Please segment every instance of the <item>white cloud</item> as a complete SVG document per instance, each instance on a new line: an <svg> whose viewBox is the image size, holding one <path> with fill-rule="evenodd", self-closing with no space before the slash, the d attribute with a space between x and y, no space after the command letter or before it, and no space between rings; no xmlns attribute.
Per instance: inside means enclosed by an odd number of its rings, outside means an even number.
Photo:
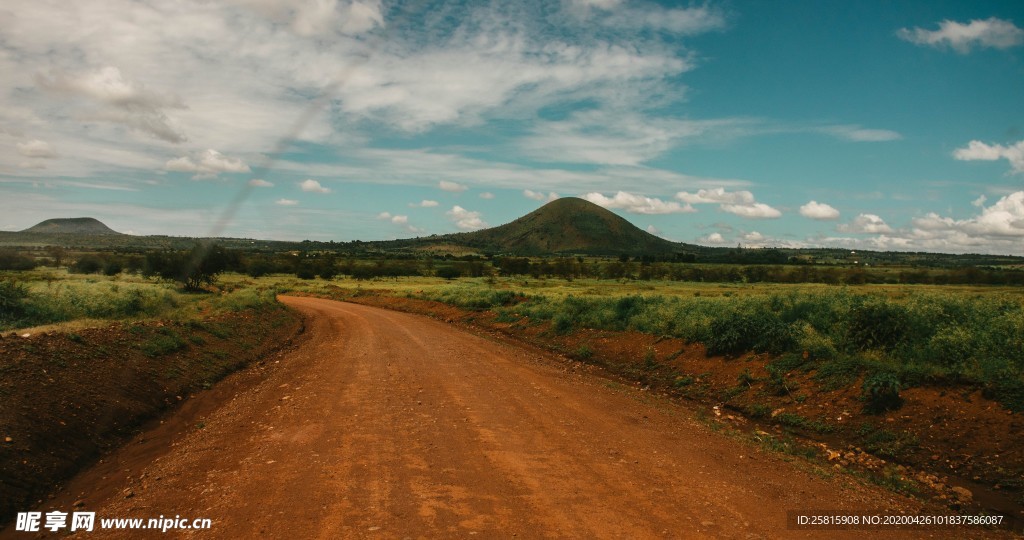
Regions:
<svg viewBox="0 0 1024 540"><path fill-rule="evenodd" d="M953 153L954 159L967 161L974 160L981 160L992 161L1000 159L1007 159L1014 173L1024 173L1024 140L1005 146L997 144L990 145L976 140L971 140L966 147L957 149Z"/></svg>
<svg viewBox="0 0 1024 540"><path fill-rule="evenodd" d="M248 185L255 187L272 187L275 185L268 181L261 179L253 179L248 182Z"/></svg>
<svg viewBox="0 0 1024 540"><path fill-rule="evenodd" d="M405 230L412 233L422 233L426 230L409 224L409 219L407 215L394 215L389 212L384 211L377 214L377 219L384 221L387 221L395 225L401 226ZM410 206L417 206L419 205L410 204Z"/></svg>
<svg viewBox="0 0 1024 540"><path fill-rule="evenodd" d="M829 126L821 130L824 132L830 134L836 137L855 142L882 142L902 139L902 135L894 131L882 129L868 129L855 125L839 125L835 126Z"/></svg>
<svg viewBox="0 0 1024 540"><path fill-rule="evenodd" d="M971 202L972 206L979 207L979 208L983 207L985 202L987 202L987 197L983 194L978 197L978 198Z"/></svg>
<svg viewBox="0 0 1024 540"><path fill-rule="evenodd" d="M840 232L851 233L885 234L892 233L893 229L880 217L874 214L861 213L853 221L848 224L840 224L837 228Z"/></svg>
<svg viewBox="0 0 1024 540"><path fill-rule="evenodd" d="M192 156L185 156L170 160L165 164L164 169L169 171L197 173L193 179L212 178L223 172L232 173L243 173L250 172L250 168L238 158L230 158L213 149L209 149Z"/></svg>
<svg viewBox="0 0 1024 540"><path fill-rule="evenodd" d="M28 141L16 144L17 151L23 156L32 158L49 159L56 158L57 154L50 144L44 141L38 139L34 139Z"/></svg>
<svg viewBox="0 0 1024 540"><path fill-rule="evenodd" d="M291 199L282 198L275 201L275 204L283 206L295 206L299 204L299 201Z"/></svg>
<svg viewBox="0 0 1024 540"><path fill-rule="evenodd" d="M839 218L840 212L833 207L825 203L819 203L813 200L800 207L800 214L805 217L818 220L834 220Z"/></svg>
<svg viewBox="0 0 1024 540"><path fill-rule="evenodd" d="M594 8L605 10L610 10L617 7L622 4L623 0L569 0L569 3L574 7L587 9Z"/></svg>
<svg viewBox="0 0 1024 540"><path fill-rule="evenodd" d="M443 180L438 183L438 186L441 190L449 192L462 192L467 190L469 188L466 186L455 182Z"/></svg>
<svg viewBox="0 0 1024 540"><path fill-rule="evenodd" d="M614 209L622 209L629 213L644 214L656 214L687 213L697 211L688 204L684 206L675 201L664 201L660 199L619 191L611 198L597 192L593 192L582 195L582 198L605 208Z"/></svg>
<svg viewBox="0 0 1024 540"><path fill-rule="evenodd" d="M313 193L328 194L332 190L321 185L318 181L311 179L306 179L298 184L300 188L303 192L309 192Z"/></svg>
<svg viewBox="0 0 1024 540"><path fill-rule="evenodd" d="M759 219L771 219L780 217L782 212L764 203L753 203L751 204L724 204L720 206L721 210L746 218Z"/></svg>
<svg viewBox="0 0 1024 540"><path fill-rule="evenodd" d="M488 192L483 192L478 195L482 199L494 199L495 197L494 193Z"/></svg>
<svg viewBox="0 0 1024 540"><path fill-rule="evenodd" d="M451 210L446 213L459 229L468 230L476 230L484 228L488 226L482 219L481 213L477 211L471 211L463 208L455 204Z"/></svg>
<svg viewBox="0 0 1024 540"><path fill-rule="evenodd" d="M554 192L550 192L546 195L542 192L537 192L527 189L523 190L523 195L528 198L539 201L553 201L559 198L558 194Z"/></svg>
<svg viewBox="0 0 1024 540"><path fill-rule="evenodd" d="M728 192L722 187L710 189L701 189L694 193L690 193L683 191L676 194L676 198L688 204L709 204L713 203L722 204L737 204L741 205L752 204L756 201L753 195L750 191L740 191Z"/></svg>
<svg viewBox="0 0 1024 540"><path fill-rule="evenodd" d="M307 37L324 36L336 33L349 34L361 34L384 24L380 1L362 1L344 2L339 6L338 0L307 0L303 2L295 2L296 6L291 26L292 30L301 36Z"/></svg>
<svg viewBox="0 0 1024 540"><path fill-rule="evenodd" d="M662 236L662 231L654 226L655 225L648 225L646 229L647 232L654 235L658 236Z"/></svg>
<svg viewBox="0 0 1024 540"><path fill-rule="evenodd" d="M703 244L723 244L728 242L721 233L715 232L702 237L698 238L697 242Z"/></svg>
<svg viewBox="0 0 1024 540"><path fill-rule="evenodd" d="M620 0L571 0L569 3L576 15L588 21L595 21L605 26L621 30L653 30L682 35L694 35L724 28L726 24L725 17L719 10L706 6L682 8L667 8L654 4L626 5Z"/></svg>
<svg viewBox="0 0 1024 540"><path fill-rule="evenodd" d="M565 120L538 122L530 134L519 139L517 145L524 154L541 161L567 163L588 163L625 166L635 166L662 155L674 146L688 140L693 140L714 130L726 129L735 122L731 120L697 121L648 117L629 110L588 110L575 112Z"/></svg>
<svg viewBox="0 0 1024 540"><path fill-rule="evenodd" d="M859 222L837 228L842 232L873 234L865 238L835 237L809 239L811 245L824 245L883 250L903 250L1009 254L1024 255L1024 191L1017 191L1004 196L990 206L982 208L979 214L966 219L956 219L931 212L911 220L910 227L903 229L894 229L886 224L877 215L863 214Z"/></svg>
<svg viewBox="0 0 1024 540"><path fill-rule="evenodd" d="M755 231L750 231L752 232L746 233L741 236L742 240L748 243L760 243L766 240L765 236L759 232Z"/></svg>
<svg viewBox="0 0 1024 540"><path fill-rule="evenodd" d="M1011 21L991 17L984 20L972 20L967 24L946 20L939 23L939 29L932 31L917 27L911 29L903 28L896 33L900 38L915 44L941 48L947 46L964 55L975 47L987 47L1005 49L1024 44L1024 30L1015 26Z"/></svg>
<svg viewBox="0 0 1024 540"><path fill-rule="evenodd" d="M80 117L85 120L94 120L118 123L172 143L183 143L187 139L175 122L167 116L167 109L182 109L186 107L177 95L152 91L141 83L125 78L118 67L106 66L96 71L70 76L60 71L51 77L36 76L36 84L43 88L63 95L84 98L99 109L87 109Z"/></svg>
<svg viewBox="0 0 1024 540"><path fill-rule="evenodd" d="M769 219L781 217L780 211L766 204L756 202L753 194L749 191L744 190L729 192L724 187L709 189L702 189L694 193L683 191L676 194L676 198L688 204L720 204L719 208L723 211L748 218L761 219Z"/></svg>
<svg viewBox="0 0 1024 540"><path fill-rule="evenodd" d="M439 202L434 200L428 200L424 199L417 203L409 203L408 207L415 207L424 208L437 207L439 204Z"/></svg>

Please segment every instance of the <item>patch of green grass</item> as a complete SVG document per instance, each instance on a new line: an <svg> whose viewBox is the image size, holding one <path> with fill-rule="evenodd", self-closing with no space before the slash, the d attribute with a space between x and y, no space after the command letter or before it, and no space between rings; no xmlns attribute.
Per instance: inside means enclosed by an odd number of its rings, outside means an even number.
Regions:
<svg viewBox="0 0 1024 540"><path fill-rule="evenodd" d="M142 342L139 346L142 352L149 357L158 357L173 353L188 347L186 341L174 331L163 329L163 331L147 340Z"/></svg>
<svg viewBox="0 0 1024 540"><path fill-rule="evenodd" d="M877 427L865 421L858 430L857 434L860 440L860 445L865 451L881 457L890 458L898 458L906 452L917 448L919 441L915 436L904 432L896 433Z"/></svg>
<svg viewBox="0 0 1024 540"><path fill-rule="evenodd" d="M915 496L919 494L919 489L916 483L911 480L905 478L895 466L889 466L879 473L867 473L866 476L869 481L892 491L909 495Z"/></svg>
<svg viewBox="0 0 1024 540"><path fill-rule="evenodd" d="M843 357L825 362L819 366L813 378L821 385L822 390L828 391L850 386L857 380L863 368L861 362L855 358L847 357Z"/></svg>
<svg viewBox="0 0 1024 540"><path fill-rule="evenodd" d="M762 404L754 404L744 408L744 413L751 418L762 419L769 417L772 411L770 406Z"/></svg>
<svg viewBox="0 0 1024 540"><path fill-rule="evenodd" d="M809 419L801 415L793 413L780 413L774 419L775 422L786 427L801 429L822 434L834 431L833 427L821 421Z"/></svg>

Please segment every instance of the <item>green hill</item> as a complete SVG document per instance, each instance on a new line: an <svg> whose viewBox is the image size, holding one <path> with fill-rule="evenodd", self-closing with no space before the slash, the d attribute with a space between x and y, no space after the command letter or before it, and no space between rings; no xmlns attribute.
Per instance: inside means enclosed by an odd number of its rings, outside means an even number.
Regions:
<svg viewBox="0 0 1024 540"><path fill-rule="evenodd" d="M667 254L689 251L695 247L673 242L660 238L638 228L628 221L608 210L583 199L567 197L555 200L532 212L505 225L473 232L448 235L437 239L490 252L527 255L564 254L607 255Z"/></svg>
<svg viewBox="0 0 1024 540"><path fill-rule="evenodd" d="M22 231L24 233L67 234L110 235L118 235L122 234L111 229L101 222L93 218L87 217L69 218L48 219Z"/></svg>

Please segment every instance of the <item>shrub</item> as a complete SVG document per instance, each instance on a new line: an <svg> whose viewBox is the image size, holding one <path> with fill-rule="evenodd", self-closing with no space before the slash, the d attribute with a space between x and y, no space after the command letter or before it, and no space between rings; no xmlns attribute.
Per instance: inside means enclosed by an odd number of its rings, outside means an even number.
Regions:
<svg viewBox="0 0 1024 540"><path fill-rule="evenodd" d="M862 385L862 398L865 402L864 411L871 414L877 414L885 411L899 408L903 404L899 392L901 387L899 377L894 373L887 371L880 371L867 376Z"/></svg>
<svg viewBox="0 0 1024 540"><path fill-rule="evenodd" d="M73 273L87 274L98 273L103 269L105 265L104 261L97 256L93 255L84 255L69 267L69 271Z"/></svg>
<svg viewBox="0 0 1024 540"><path fill-rule="evenodd" d="M853 347L860 350L878 349L891 350L909 334L909 314L906 308L893 302L881 300L871 300L854 308L850 313L847 329L848 339Z"/></svg>
<svg viewBox="0 0 1024 540"><path fill-rule="evenodd" d="M450 266L446 266L437 269L436 273L437 277L443 278L447 280L452 280L458 278L462 276L462 272L458 268Z"/></svg>
<svg viewBox="0 0 1024 540"><path fill-rule="evenodd" d="M792 348L795 342L791 328L771 312L746 313L734 312L711 322L710 337L705 343L708 354L716 354L733 355L752 350L756 352L764 352L780 354Z"/></svg>
<svg viewBox="0 0 1024 540"><path fill-rule="evenodd" d="M0 250L0 270L30 270L38 266L33 258L23 255L13 250Z"/></svg>
<svg viewBox="0 0 1024 540"><path fill-rule="evenodd" d="M0 321L14 321L22 317L25 312L25 301L28 296L28 290L23 284L10 280L2 280L0 283Z"/></svg>

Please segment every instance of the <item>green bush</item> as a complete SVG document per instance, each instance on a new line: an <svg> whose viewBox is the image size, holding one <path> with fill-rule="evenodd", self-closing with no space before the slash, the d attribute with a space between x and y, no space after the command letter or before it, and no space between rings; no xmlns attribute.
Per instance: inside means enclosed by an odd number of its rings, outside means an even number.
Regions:
<svg viewBox="0 0 1024 540"><path fill-rule="evenodd" d="M749 351L779 354L791 349L796 344L791 328L772 313L767 312L745 313L734 313L712 321L710 330L711 336L705 343L708 354L734 355Z"/></svg>
<svg viewBox="0 0 1024 540"><path fill-rule="evenodd" d="M899 394L901 387L899 377L894 373L887 371L879 371L867 376L862 385L862 398L865 402L865 412L872 414L877 414L885 411L899 408L902 404L902 399Z"/></svg>
<svg viewBox="0 0 1024 540"><path fill-rule="evenodd" d="M854 348L860 350L880 349L891 350L909 335L909 313L905 307L890 301L872 299L857 307L852 310L847 325L847 332L849 341Z"/></svg>
<svg viewBox="0 0 1024 540"><path fill-rule="evenodd" d="M5 249L0 251L0 270L13 270L18 271L31 270L37 266L36 262L33 258L19 253L13 250Z"/></svg>
<svg viewBox="0 0 1024 540"><path fill-rule="evenodd" d="M25 285L12 280L0 280L0 322L6 321L11 322L16 321L23 317L25 312L25 300L28 296L28 291Z"/></svg>
<svg viewBox="0 0 1024 540"><path fill-rule="evenodd" d="M462 272L458 268L451 266L447 266L436 269L436 276L448 280L453 280L462 276Z"/></svg>

